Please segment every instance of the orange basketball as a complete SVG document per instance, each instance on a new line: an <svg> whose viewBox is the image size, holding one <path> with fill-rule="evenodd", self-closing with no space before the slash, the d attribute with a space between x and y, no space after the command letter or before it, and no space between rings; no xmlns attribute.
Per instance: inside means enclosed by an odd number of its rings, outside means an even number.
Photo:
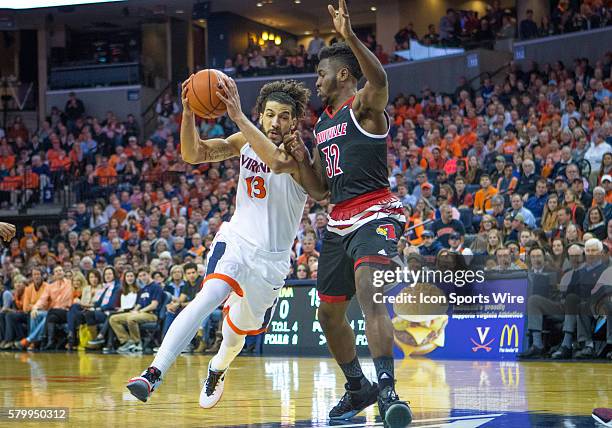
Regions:
<svg viewBox="0 0 612 428"><path fill-rule="evenodd" d="M213 119L223 115L226 111L226 107L224 103L216 94L217 91L222 92L217 83L223 74L220 70L206 69L195 74L189 83L187 95L190 107L197 116L208 119Z"/></svg>

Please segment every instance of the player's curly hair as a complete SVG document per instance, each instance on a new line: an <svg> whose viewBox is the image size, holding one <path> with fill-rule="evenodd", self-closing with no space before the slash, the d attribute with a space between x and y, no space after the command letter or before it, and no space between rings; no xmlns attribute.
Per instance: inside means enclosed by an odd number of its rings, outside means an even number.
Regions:
<svg viewBox="0 0 612 428"><path fill-rule="evenodd" d="M261 88L260 93L256 101L257 112L261 114L264 112L267 101L274 101L292 106L292 115L300 120L305 114L308 101L312 92L301 83L295 80L282 80L268 83Z"/></svg>
<svg viewBox="0 0 612 428"><path fill-rule="evenodd" d="M323 47L319 53L319 60L328 59L326 58L332 59L347 67L351 75L359 81L362 78L363 74L358 61L351 49L345 42L337 42L330 46Z"/></svg>

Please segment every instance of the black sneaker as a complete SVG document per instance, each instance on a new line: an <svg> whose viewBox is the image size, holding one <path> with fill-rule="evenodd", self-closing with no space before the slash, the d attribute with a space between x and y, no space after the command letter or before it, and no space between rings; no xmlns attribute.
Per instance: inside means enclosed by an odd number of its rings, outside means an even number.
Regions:
<svg viewBox="0 0 612 428"><path fill-rule="evenodd" d="M386 428L405 428L411 423L413 415L410 408L406 402L400 400L397 394L392 386L388 386L380 392L378 398L378 403L380 415Z"/></svg>
<svg viewBox="0 0 612 428"><path fill-rule="evenodd" d="M581 350L576 353L575 358L580 359L593 359L597 356L596 355L594 347L589 345L590 346L586 346Z"/></svg>
<svg viewBox="0 0 612 428"><path fill-rule="evenodd" d="M143 402L146 402L150 396L157 388L162 381L161 376L161 371L154 367L149 367L139 376L130 379L126 387L127 387L131 394Z"/></svg>
<svg viewBox="0 0 612 428"><path fill-rule="evenodd" d="M350 419L377 401L378 395L378 383L368 383L368 385L363 386L360 390L352 391L348 389L348 382L345 386L346 391L336 406L332 408L329 414L330 420L345 420Z"/></svg>
<svg viewBox="0 0 612 428"><path fill-rule="evenodd" d="M563 346L560 346L558 350L554 352L551 356L552 359L559 360L571 359L572 357L572 349L562 345Z"/></svg>
<svg viewBox="0 0 612 428"><path fill-rule="evenodd" d="M96 347L100 346L104 344L105 340L104 338L95 338L95 339L88 341L88 346L95 347Z"/></svg>
<svg viewBox="0 0 612 428"><path fill-rule="evenodd" d="M518 357L520 359L532 359L541 358L544 354L544 349L538 347L534 345L532 345L528 350L524 352L519 354Z"/></svg>

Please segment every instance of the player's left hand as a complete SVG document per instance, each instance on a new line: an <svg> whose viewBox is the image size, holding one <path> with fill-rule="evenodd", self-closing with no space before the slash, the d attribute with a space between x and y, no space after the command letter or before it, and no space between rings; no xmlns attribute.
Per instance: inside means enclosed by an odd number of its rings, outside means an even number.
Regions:
<svg viewBox="0 0 612 428"><path fill-rule="evenodd" d="M13 225L8 223L0 222L0 236L3 240L7 242L11 240L15 235L16 231L16 227Z"/></svg>
<svg viewBox="0 0 612 428"><path fill-rule="evenodd" d="M216 91L217 96L226 104L228 116L235 122L242 114L241 103L237 87L235 81L231 78L223 75L218 81L220 90Z"/></svg>
<svg viewBox="0 0 612 428"><path fill-rule="evenodd" d="M297 162L301 163L306 162L310 162L310 155L301 137L300 131L295 130L292 134L288 134L284 140L283 144L286 150L294 157Z"/></svg>
<svg viewBox="0 0 612 428"><path fill-rule="evenodd" d="M339 0L338 10L334 9L333 5L328 5L328 9L332 17L335 29L345 40L354 34L350 22L350 20L346 3L346 0Z"/></svg>

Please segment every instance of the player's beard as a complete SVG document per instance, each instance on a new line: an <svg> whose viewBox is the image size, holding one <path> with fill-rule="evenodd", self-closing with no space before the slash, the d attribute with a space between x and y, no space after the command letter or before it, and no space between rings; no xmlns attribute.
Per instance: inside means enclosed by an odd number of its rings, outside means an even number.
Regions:
<svg viewBox="0 0 612 428"><path fill-rule="evenodd" d="M266 131L266 135L276 146L280 146L284 139L285 133L284 135L282 131L280 128L273 131L276 133L272 135L269 134L274 130L270 129Z"/></svg>
<svg viewBox="0 0 612 428"><path fill-rule="evenodd" d="M319 95L321 99L324 106L330 105L332 96L337 92L338 87L338 83L336 78L334 75L334 77L330 82L329 87L324 91L320 91Z"/></svg>

